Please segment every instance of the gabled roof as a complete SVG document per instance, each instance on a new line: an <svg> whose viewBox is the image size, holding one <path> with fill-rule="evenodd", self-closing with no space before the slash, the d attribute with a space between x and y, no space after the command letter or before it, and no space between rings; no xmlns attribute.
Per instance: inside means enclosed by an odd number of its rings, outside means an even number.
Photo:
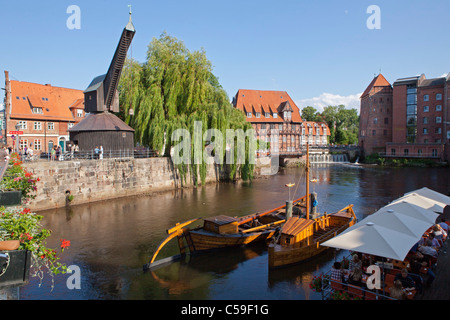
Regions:
<svg viewBox="0 0 450 320"><path fill-rule="evenodd" d="M291 116L292 122L298 123L302 122L299 109L286 91L249 90L240 89L236 94L234 103L236 108L245 112L252 112L253 114L250 122L279 123L283 123L282 113L285 107L292 110L292 114ZM261 117L256 119L255 113L260 113ZM264 117L266 112L270 113L269 118ZM277 117L274 119L274 113L277 113Z"/></svg>
<svg viewBox="0 0 450 320"><path fill-rule="evenodd" d="M391 84L386 80L384 76L380 73L379 75L375 77L369 85L364 92L361 97L362 98L369 94L374 87L391 87Z"/></svg>
<svg viewBox="0 0 450 320"><path fill-rule="evenodd" d="M56 87L49 85L44 85L33 83L10 80L11 90L11 118L25 119L71 121L75 121L69 107L80 99L84 101L83 91L80 90ZM42 113L33 113L32 110L33 107L42 109Z"/></svg>

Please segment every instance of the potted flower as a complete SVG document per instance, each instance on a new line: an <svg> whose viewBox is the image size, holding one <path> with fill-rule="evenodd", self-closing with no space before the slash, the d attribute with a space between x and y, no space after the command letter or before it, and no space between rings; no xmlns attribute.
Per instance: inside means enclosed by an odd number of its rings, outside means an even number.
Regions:
<svg viewBox="0 0 450 320"><path fill-rule="evenodd" d="M0 253L5 261L0 261L0 287L5 285L22 284L28 281L28 274L38 277L42 281L45 274L51 275L53 280L53 274L63 273L67 271L67 267L59 262L59 258L57 250L46 247L46 239L51 235L51 231L43 228L41 224L43 217L34 213L28 208L20 206L6 208L3 206L0 207ZM5 174L3 179L0 184L0 189L10 191L14 190L20 192L23 200L27 201L30 198L34 198L33 193L37 190L36 185L40 178L34 178L32 174L23 168L19 157L16 153L12 153L10 160L10 165ZM61 243L60 250L61 252L70 245L70 241L61 238Z"/></svg>
<svg viewBox="0 0 450 320"><path fill-rule="evenodd" d="M10 208L0 207L0 244L5 241L9 242L13 241L20 246L16 248L9 248L18 251L22 251L13 253L18 255L17 259L24 261L25 265L23 266L25 269L29 268L31 275L37 277L42 280L47 273L53 278L53 274L64 273L67 271L67 267L63 264L59 262L59 258L57 250L46 247L46 239L51 235L51 231L43 228L40 222L43 217L32 212L30 209L21 207L17 208ZM70 241L61 238L61 244L60 249L62 253L66 247L70 247ZM2 280L0 276L0 285Z"/></svg>
<svg viewBox="0 0 450 320"><path fill-rule="evenodd" d="M21 192L22 198L25 199L33 199L37 196L33 193L37 190L36 183L41 180L38 178L34 178L31 172L28 172L22 165L22 161L17 153L12 153L9 162L9 166L5 173L3 178L0 184L0 190L5 191L12 191Z"/></svg>
<svg viewBox="0 0 450 320"><path fill-rule="evenodd" d="M322 274L319 276L313 276L313 278L311 282L310 283L310 287L313 291L317 292L321 292L322 290L322 288L326 287L329 283L329 276L326 276Z"/></svg>

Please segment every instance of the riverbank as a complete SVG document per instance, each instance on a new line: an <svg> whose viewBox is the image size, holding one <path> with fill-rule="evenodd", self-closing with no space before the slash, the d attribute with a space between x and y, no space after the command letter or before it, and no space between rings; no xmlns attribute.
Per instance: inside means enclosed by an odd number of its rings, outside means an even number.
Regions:
<svg viewBox="0 0 450 320"><path fill-rule="evenodd" d="M37 184L37 197L26 204L34 211L39 211L63 207L67 205L76 205L117 198L193 187L197 184L188 171L185 180L174 166L170 158L160 157L139 159L131 158L70 161L41 161L24 163L24 167L40 180ZM210 163L207 167L205 183L216 183L229 180L229 167L225 165L221 167ZM255 176L263 175L265 170L270 169L270 158L258 159L255 170ZM200 180L197 185L202 185Z"/></svg>

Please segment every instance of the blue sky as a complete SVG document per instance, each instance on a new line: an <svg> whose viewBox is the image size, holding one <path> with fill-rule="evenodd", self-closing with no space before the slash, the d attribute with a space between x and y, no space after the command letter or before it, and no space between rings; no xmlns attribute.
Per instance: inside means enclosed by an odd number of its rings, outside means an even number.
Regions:
<svg viewBox="0 0 450 320"><path fill-rule="evenodd" d="M106 73L121 33L128 21L128 4L132 4L133 22L137 31L131 48L133 58L144 63L149 42L163 32L182 40L190 51L204 49L214 68L214 72L231 99L239 89L286 90L300 108L311 104L320 109L322 105L343 103L350 107L358 107L360 94L380 70L391 83L397 79L424 73L428 78L439 77L450 71L450 47L448 21L450 14L450 0L433 0L427 1L409 0L383 1L379 0L327 1L285 0L277 1L255 0L226 1L204 0L180 1L108 0L72 1L59 0L47 1L12 1L0 0L0 44L0 83L4 87L4 70L8 70L12 79L53 85L84 90L95 76ZM65 23L70 16L66 11L71 4L78 5L81 11L81 30L69 30ZM369 5L378 5L381 15L381 30L370 30L365 23L371 15L366 12Z"/></svg>

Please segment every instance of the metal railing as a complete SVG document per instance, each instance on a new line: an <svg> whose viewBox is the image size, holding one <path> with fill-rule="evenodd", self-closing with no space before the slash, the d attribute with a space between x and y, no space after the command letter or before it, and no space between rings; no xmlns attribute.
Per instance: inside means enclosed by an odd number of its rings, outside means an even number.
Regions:
<svg viewBox="0 0 450 320"><path fill-rule="evenodd" d="M104 150L103 153L94 151L96 150L77 152L69 152L69 151L58 154L44 153L39 154L41 155L34 155L31 157L26 155L22 155L21 157L23 161L60 161L83 160L94 160L126 158L149 158L158 157L158 153L156 151L149 149L131 150Z"/></svg>

